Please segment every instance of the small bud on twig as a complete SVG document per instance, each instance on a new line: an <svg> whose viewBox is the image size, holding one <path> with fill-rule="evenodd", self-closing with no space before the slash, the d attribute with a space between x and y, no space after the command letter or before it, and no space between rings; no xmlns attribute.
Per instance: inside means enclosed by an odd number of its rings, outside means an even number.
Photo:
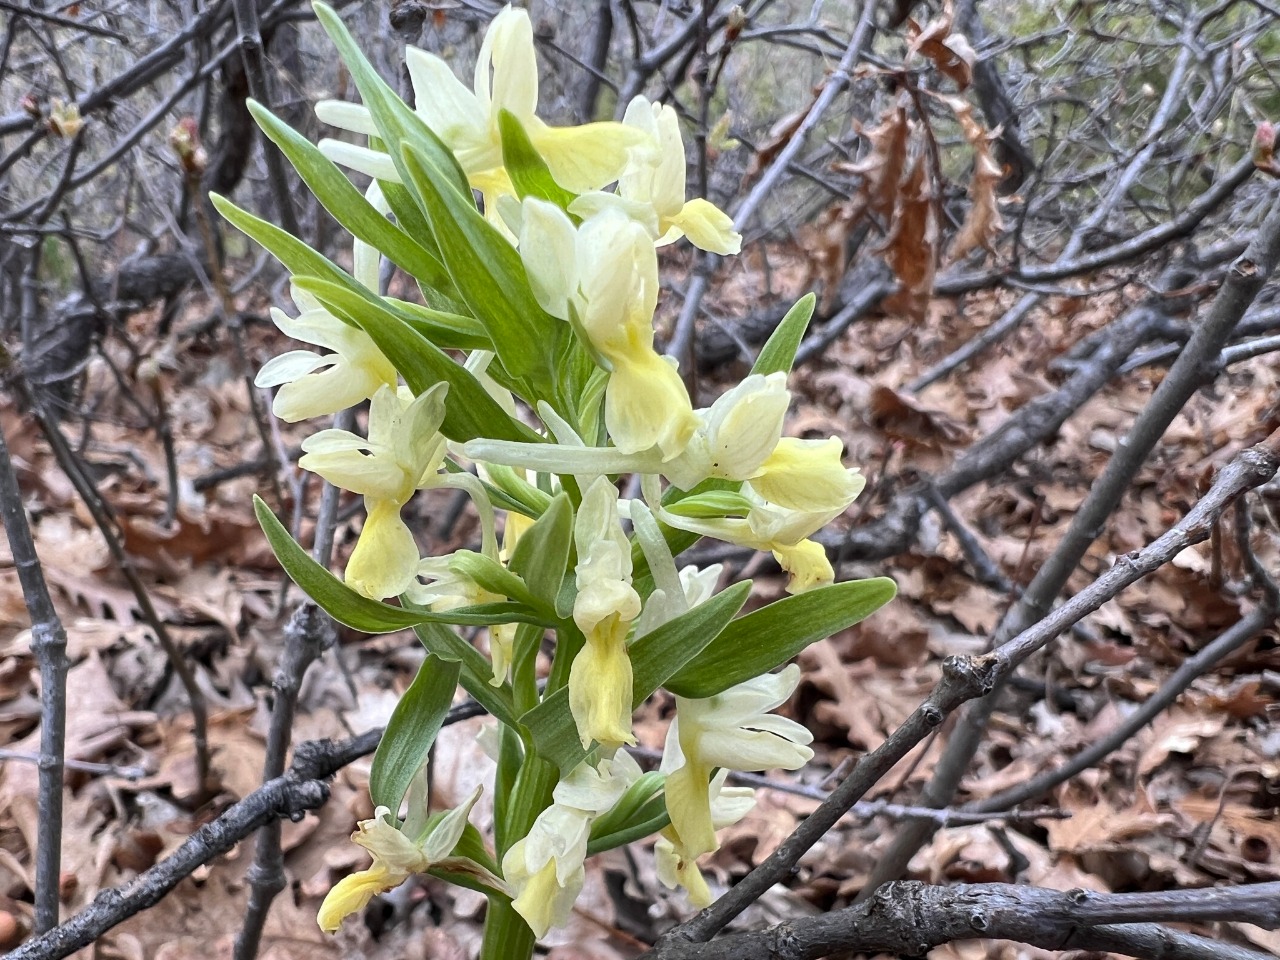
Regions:
<svg viewBox="0 0 1280 960"><path fill-rule="evenodd" d="M189 175L196 176L202 175L207 165L208 157L200 139L198 125L194 117L186 116L178 122L169 134L169 144L179 159L184 171Z"/></svg>
<svg viewBox="0 0 1280 960"><path fill-rule="evenodd" d="M1257 125L1251 148L1253 162L1256 168L1273 176L1280 176L1280 169L1275 160L1276 132L1274 125L1268 121L1262 121Z"/></svg>
<svg viewBox="0 0 1280 960"><path fill-rule="evenodd" d="M69 139L75 136L82 128L84 124L77 103L64 103L61 99L55 98L51 101L51 108L47 123L49 131L57 136Z"/></svg>

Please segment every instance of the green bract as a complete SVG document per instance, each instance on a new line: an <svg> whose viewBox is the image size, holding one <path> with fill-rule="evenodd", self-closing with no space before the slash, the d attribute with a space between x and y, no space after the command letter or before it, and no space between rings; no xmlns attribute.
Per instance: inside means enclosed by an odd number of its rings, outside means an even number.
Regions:
<svg viewBox="0 0 1280 960"><path fill-rule="evenodd" d="M254 509L281 566L336 621L371 634L413 629L427 656L391 717L370 771L370 794L378 813L355 834L375 863L336 885L319 913L326 931L411 874L425 872L488 894L484 958L528 958L536 938L566 918L581 887L586 856L658 834L659 875L702 905L711 895L695 861L716 846L716 831L747 813L752 792L725 784L730 771L801 766L811 755L804 726L767 713L789 698L800 677L794 664L772 674L806 647L867 617L895 595L885 578L840 583L815 533L842 514L862 488L862 475L842 464L839 442L786 438L787 376L815 306L810 294L787 313L746 378L707 407L695 407L676 368L653 348L661 246L686 238L706 251L735 254L741 242L728 217L704 198L686 198L681 130L673 109L637 97L621 122L554 128L537 116L537 70L528 15L508 7L490 24L472 87L429 52L407 53L417 106L411 109L377 76L334 10L317 3L316 12L356 83L363 104L323 102L317 113L347 136L312 144L256 103L249 109L325 208L352 237L349 272L279 228L215 196L217 210L286 266L298 315L272 312L282 331L315 347L274 357L259 376L260 386L278 388L276 413L293 422L366 405L359 430L320 429L306 437L301 465L364 500L365 518L341 579L317 564L259 499ZM443 814L426 808L424 767L459 686L497 722L485 743L494 758L494 833L486 839L467 820L474 798ZM750 581L722 586L722 567L679 567L675 558L704 535L774 554L792 595L746 613ZM479 519L478 543L444 556L422 556L415 503L442 490L465 492ZM644 772L629 754L633 710L664 689L677 705L660 770ZM382 293L384 261L396 267L395 296ZM341 168L372 178L361 192Z"/></svg>

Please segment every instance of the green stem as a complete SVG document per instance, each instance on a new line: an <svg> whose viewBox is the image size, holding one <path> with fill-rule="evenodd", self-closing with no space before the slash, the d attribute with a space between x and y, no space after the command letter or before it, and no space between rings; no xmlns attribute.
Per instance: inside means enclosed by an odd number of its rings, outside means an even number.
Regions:
<svg viewBox="0 0 1280 960"><path fill-rule="evenodd" d="M480 960L530 960L536 944L534 934L512 906L512 902L505 897L494 896L490 898L485 920L483 942L479 956Z"/></svg>

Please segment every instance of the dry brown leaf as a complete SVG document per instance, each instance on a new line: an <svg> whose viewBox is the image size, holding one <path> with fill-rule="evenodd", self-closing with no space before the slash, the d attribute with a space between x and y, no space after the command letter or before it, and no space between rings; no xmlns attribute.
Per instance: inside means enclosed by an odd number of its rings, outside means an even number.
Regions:
<svg viewBox="0 0 1280 960"><path fill-rule="evenodd" d="M930 60L939 71L954 81L962 91L972 83L972 67L976 60L976 55L966 37L962 34L953 32L954 16L954 5L950 0L946 0L939 15L922 27L913 19L907 20L908 32L911 37L908 54L918 53Z"/></svg>
<svg viewBox="0 0 1280 960"><path fill-rule="evenodd" d="M997 188L1004 175L1003 168L993 155L992 148L997 134L987 132L974 118L972 105L958 97L938 97L954 111L973 153L973 169L968 190L970 202L960 229L952 241L947 256L948 262L955 262L979 247L994 253L994 243L1005 226L999 207Z"/></svg>

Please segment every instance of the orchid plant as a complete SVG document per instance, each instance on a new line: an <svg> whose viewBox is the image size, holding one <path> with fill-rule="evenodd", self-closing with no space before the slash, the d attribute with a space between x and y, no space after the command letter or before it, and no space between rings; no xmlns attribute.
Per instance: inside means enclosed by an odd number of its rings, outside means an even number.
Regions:
<svg viewBox="0 0 1280 960"><path fill-rule="evenodd" d="M335 12L319 2L315 11L353 77L363 104L322 102L318 116L349 135L312 144L256 103L252 113L328 211L354 238L350 273L279 228L214 195L218 210L289 269L298 317L272 313L281 331L320 350L286 352L261 368L258 386L275 388L275 415L294 423L369 402L365 433L325 428L306 439L300 466L365 499L366 519L341 579L315 563L260 500L257 514L284 569L333 618L367 633L413 629L426 658L392 716L372 764L369 787L375 812L351 838L372 855L372 866L337 882L319 910L320 927L332 932L376 896L423 872L482 891L490 898L482 957L531 957L536 939L566 921L584 881L588 856L653 836L659 877L703 907L713 896L697 860L717 849L717 830L741 819L751 807L751 790L726 783L731 772L799 768L813 756L804 726L772 714L797 688L799 668L784 665L803 648L871 614L895 594L887 578L836 583L832 564L812 535L845 511L864 486L862 475L842 463L840 441L784 438L788 375L815 301L807 296L787 314L745 378L707 408L695 409L675 364L653 347L661 246L686 238L702 250L735 254L741 243L729 217L704 198L685 198L685 154L674 108L636 97L620 121L554 128L538 118L536 53L528 14L508 6L490 24L468 89L441 59L411 47L406 54L417 105L411 109L378 77ZM486 837L469 820L476 795L452 810L432 813L424 790L426 759L459 686L497 721L485 741L496 763L493 829ZM703 536L772 553L788 576L788 596L740 616L751 582L721 587L721 567L678 567L675 557ZM406 506L442 486L466 492L480 517L480 549L423 558ZM661 688L674 695L675 711L660 768L645 773L630 753L633 710ZM416 290L404 300L379 291L380 265L390 262ZM484 628L487 646L468 643L457 627ZM369 179L362 192L346 170Z"/></svg>

